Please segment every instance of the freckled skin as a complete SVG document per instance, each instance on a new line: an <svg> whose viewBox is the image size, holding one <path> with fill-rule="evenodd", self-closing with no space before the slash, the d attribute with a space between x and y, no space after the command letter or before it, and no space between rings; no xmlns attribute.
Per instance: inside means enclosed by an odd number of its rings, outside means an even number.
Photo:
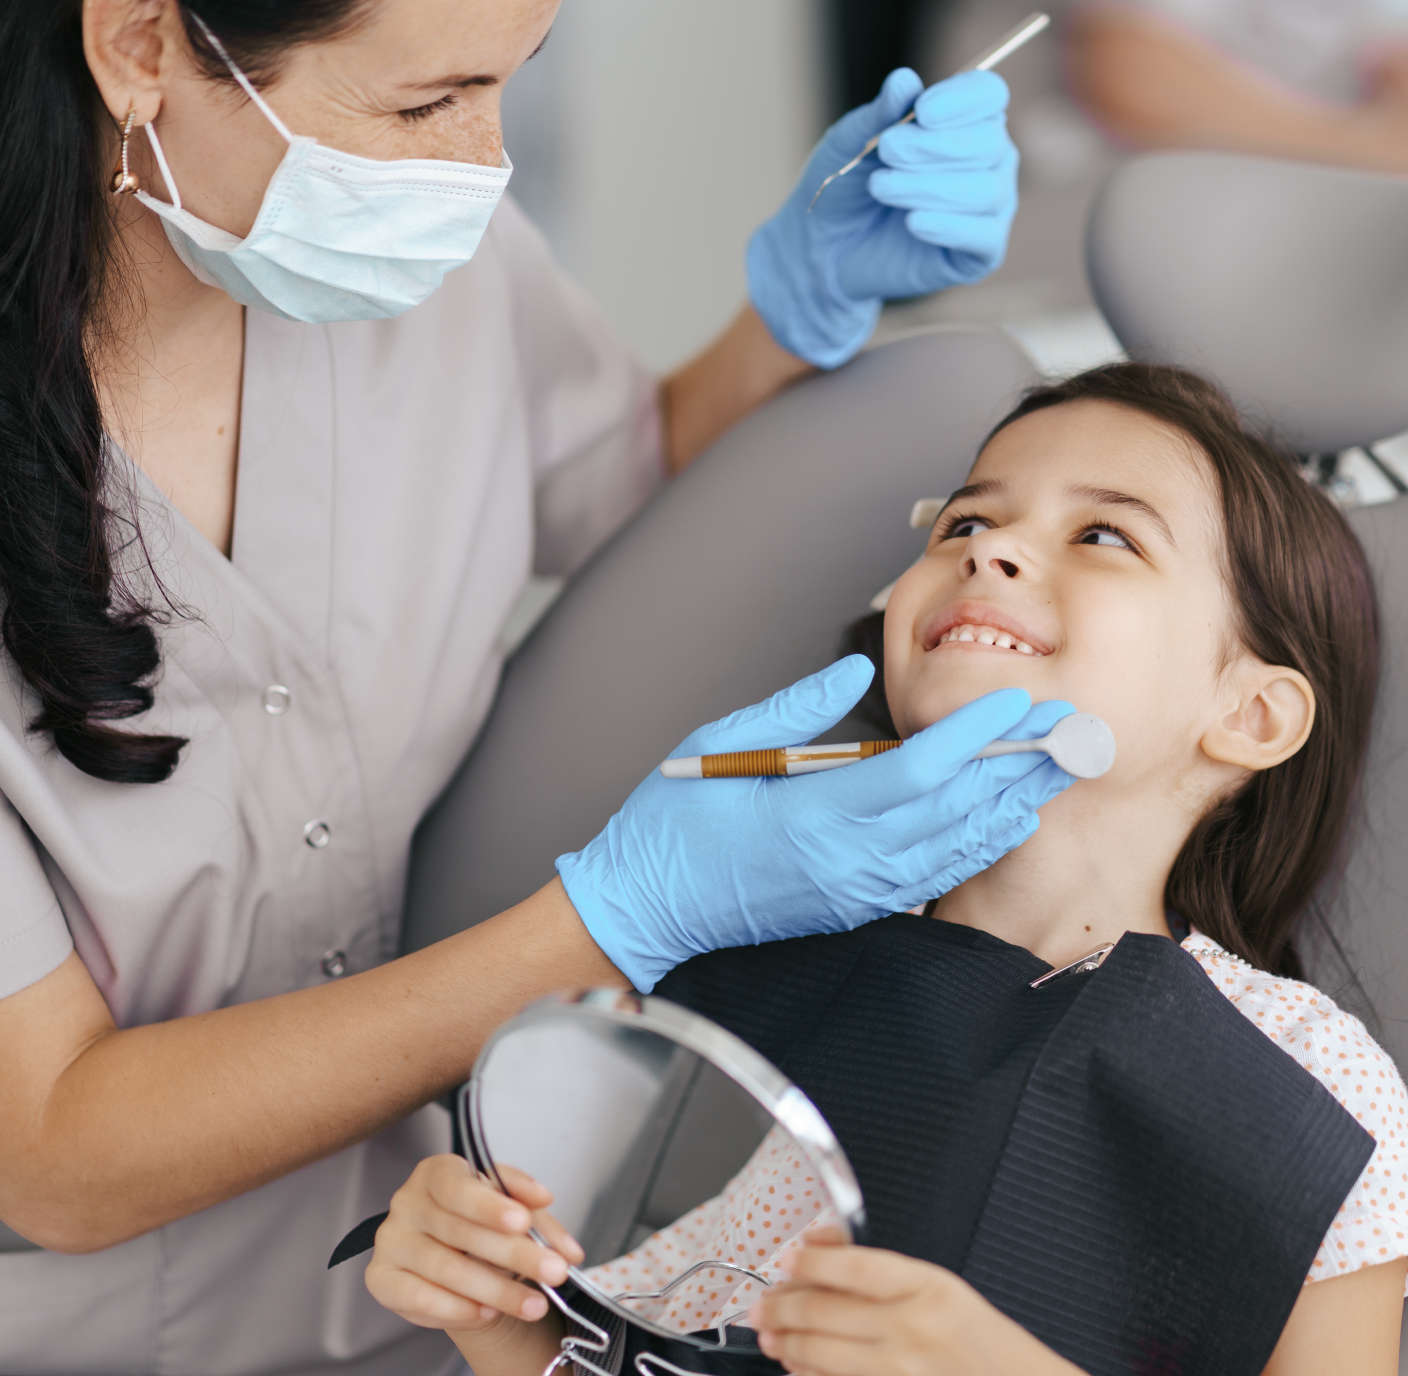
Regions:
<svg viewBox="0 0 1408 1376"><path fill-rule="evenodd" d="M558 0L380 0L362 24L329 41L292 48L261 93L293 134L314 136L326 147L378 160L435 159L499 166L502 147L500 100L505 82L542 41L555 17ZM211 82L192 61L183 62L157 119L157 130L187 208L201 218L243 237L253 225L264 190L288 147L282 137L233 82ZM143 185L160 192L162 181L144 135L130 140L131 162ZM442 77L480 77L482 84L421 86ZM403 114L447 98L449 103L416 119Z"/></svg>

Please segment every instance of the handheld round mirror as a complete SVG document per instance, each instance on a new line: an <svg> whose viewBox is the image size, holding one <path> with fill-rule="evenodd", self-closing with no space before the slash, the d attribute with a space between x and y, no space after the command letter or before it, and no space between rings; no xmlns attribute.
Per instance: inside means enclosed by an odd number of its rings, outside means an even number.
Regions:
<svg viewBox="0 0 1408 1376"><path fill-rule="evenodd" d="M552 1213L580 1242L587 1257L568 1274L582 1292L609 1311L657 1335L705 1348L727 1345L727 1328L742 1319L759 1293L778 1278L775 1261L809 1226L832 1225L859 1241L864 1227L864 1206L854 1173L828 1124L808 1098L765 1058L720 1026L667 1000L614 990L596 990L541 1000L498 1031L484 1049L457 1101L462 1135L478 1168L503 1188L500 1166L516 1166L553 1191ZM561 1298L544 1285L551 1300L580 1323ZM580 1350L564 1354L588 1368Z"/></svg>

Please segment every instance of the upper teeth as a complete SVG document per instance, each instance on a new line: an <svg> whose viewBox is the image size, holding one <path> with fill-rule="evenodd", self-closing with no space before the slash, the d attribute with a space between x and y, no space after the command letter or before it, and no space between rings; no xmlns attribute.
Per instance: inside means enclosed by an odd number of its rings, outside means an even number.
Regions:
<svg viewBox="0 0 1408 1376"><path fill-rule="evenodd" d="M938 643L942 644L950 641L975 642L1014 650L1027 655L1032 655L1037 653L1032 645L996 628L980 624L963 624L952 628L941 636Z"/></svg>

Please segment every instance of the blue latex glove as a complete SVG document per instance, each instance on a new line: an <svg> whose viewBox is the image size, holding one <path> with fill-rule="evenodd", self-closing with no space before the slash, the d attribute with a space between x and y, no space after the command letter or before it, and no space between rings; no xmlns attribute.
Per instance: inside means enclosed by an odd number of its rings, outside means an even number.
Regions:
<svg viewBox="0 0 1408 1376"><path fill-rule="evenodd" d="M836 368L857 353L872 333L883 300L907 297L979 280L1001 264L1017 202L1017 152L1006 131L1007 86L991 72L964 72L926 90L910 68L889 75L877 100L845 115L823 136L784 207L756 231L747 250L750 299L778 344L818 367ZM809 215L807 210L823 180L850 161L876 134L882 134L877 152L826 188ZM914 124L895 125L913 107L917 113Z"/></svg>
<svg viewBox="0 0 1408 1376"><path fill-rule="evenodd" d="M841 931L928 900L963 882L1024 841L1038 827L1035 811L1074 781L1041 753L1020 754L969 762L974 753L999 735L1033 740L1074 709L1066 702L1047 702L1033 709L1024 690L1006 689L986 695L919 733L898 749L846 768L788 779L667 780L654 770L590 845L555 862L569 897L597 944L638 990L647 992L674 966L704 951L814 933ZM869 660L855 654L758 704L692 733L671 757L805 743L837 724L862 696L874 672Z"/></svg>

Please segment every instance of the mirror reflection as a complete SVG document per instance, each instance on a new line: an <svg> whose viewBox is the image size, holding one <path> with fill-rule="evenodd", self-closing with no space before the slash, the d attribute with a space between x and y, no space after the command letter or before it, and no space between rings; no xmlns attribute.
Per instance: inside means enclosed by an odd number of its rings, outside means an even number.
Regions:
<svg viewBox="0 0 1408 1376"><path fill-rule="evenodd" d="M825 1131L819 1115L777 1071L741 1044L729 1049L752 1060L782 1095L775 1097L723 1057L727 1068L660 1031L594 1016L571 1005L538 1011L505 1029L485 1052L470 1085L466 1126L481 1170L508 1164L528 1172L554 1193L552 1212L581 1244L587 1256L572 1278L588 1293L647 1328L671 1337L709 1333L710 1343L722 1341L724 1327L741 1321L761 1290L781 1278L780 1261L810 1227L839 1225L848 1230L859 1198L837 1204L816 1161L816 1142L807 1147L774 1114L799 1102ZM721 1029L670 1005L673 1017L694 1022L731 1042Z"/></svg>

